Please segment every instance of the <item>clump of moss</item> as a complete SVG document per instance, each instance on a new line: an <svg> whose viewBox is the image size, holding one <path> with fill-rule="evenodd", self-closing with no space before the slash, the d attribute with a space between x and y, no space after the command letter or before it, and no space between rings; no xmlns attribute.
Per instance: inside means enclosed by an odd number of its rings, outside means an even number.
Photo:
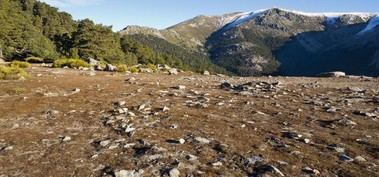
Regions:
<svg viewBox="0 0 379 177"><path fill-rule="evenodd" d="M129 71L132 73L138 73L140 71L138 67L132 67L128 69L130 70Z"/></svg>
<svg viewBox="0 0 379 177"><path fill-rule="evenodd" d="M122 72L123 73L128 71L128 66L124 64L118 64L117 66L116 64L117 72Z"/></svg>
<svg viewBox="0 0 379 177"><path fill-rule="evenodd" d="M154 64L148 63L150 64L144 65L144 67L149 69L153 71L154 72L158 71L157 70L157 66Z"/></svg>
<svg viewBox="0 0 379 177"><path fill-rule="evenodd" d="M77 69L82 68L87 68L91 66L85 61L80 59L58 59L53 62L53 67L57 68L61 68L66 67Z"/></svg>
<svg viewBox="0 0 379 177"><path fill-rule="evenodd" d="M9 66L14 67L23 68L27 68L31 67L31 64L27 62L14 60L15 61L12 61L9 65Z"/></svg>
<svg viewBox="0 0 379 177"><path fill-rule="evenodd" d="M16 87L14 88L13 88L9 90L7 90L7 93L11 95L18 95L22 94L26 92L26 89L21 87Z"/></svg>
<svg viewBox="0 0 379 177"><path fill-rule="evenodd" d="M28 76L27 72L23 69L19 67L9 66L0 66L0 80L16 80L20 79L25 78Z"/></svg>

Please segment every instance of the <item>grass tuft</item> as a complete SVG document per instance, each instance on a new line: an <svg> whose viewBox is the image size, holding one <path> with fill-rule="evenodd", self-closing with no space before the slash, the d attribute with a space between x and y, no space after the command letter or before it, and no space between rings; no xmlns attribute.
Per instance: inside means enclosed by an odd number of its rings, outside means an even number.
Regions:
<svg viewBox="0 0 379 177"><path fill-rule="evenodd" d="M31 64L27 62L14 60L15 61L12 61L9 65L9 66L14 67L23 68L27 68L31 67Z"/></svg>
<svg viewBox="0 0 379 177"><path fill-rule="evenodd" d="M77 69L82 68L87 68L91 66L85 61L80 59L57 59L59 60L55 60L53 64L53 67L57 68L61 68L66 67Z"/></svg>
<svg viewBox="0 0 379 177"><path fill-rule="evenodd" d="M25 78L29 75L27 73L23 68L11 66L0 66L0 80L16 80L20 79Z"/></svg>

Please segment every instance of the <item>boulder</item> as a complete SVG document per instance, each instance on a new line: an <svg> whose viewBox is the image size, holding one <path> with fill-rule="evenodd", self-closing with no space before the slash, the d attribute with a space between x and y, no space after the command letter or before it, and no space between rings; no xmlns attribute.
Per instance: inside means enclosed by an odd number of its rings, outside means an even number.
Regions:
<svg viewBox="0 0 379 177"><path fill-rule="evenodd" d="M113 72L117 70L118 69L114 66L110 64L106 64L105 71Z"/></svg>
<svg viewBox="0 0 379 177"><path fill-rule="evenodd" d="M152 69L148 68L140 68L140 72L143 73L153 73L154 71Z"/></svg>
<svg viewBox="0 0 379 177"><path fill-rule="evenodd" d="M169 171L169 176L172 177L179 177L180 175L180 171L176 168L174 168Z"/></svg>
<svg viewBox="0 0 379 177"><path fill-rule="evenodd" d="M95 64L94 69L98 71L103 71L105 69L100 65L96 65Z"/></svg>
<svg viewBox="0 0 379 177"><path fill-rule="evenodd" d="M116 171L115 173L115 177L137 177L142 176L143 172L142 170L138 171L132 170L119 170L121 171Z"/></svg>
<svg viewBox="0 0 379 177"><path fill-rule="evenodd" d="M346 73L339 71L335 71L333 72L328 72L322 73L318 76L325 77L345 77L346 75Z"/></svg>
<svg viewBox="0 0 379 177"><path fill-rule="evenodd" d="M89 64L92 66L96 66L100 64L100 62L92 58L89 58Z"/></svg>
<svg viewBox="0 0 379 177"><path fill-rule="evenodd" d="M176 68L172 68L168 70L169 74L172 75L177 75L178 74L178 70Z"/></svg>

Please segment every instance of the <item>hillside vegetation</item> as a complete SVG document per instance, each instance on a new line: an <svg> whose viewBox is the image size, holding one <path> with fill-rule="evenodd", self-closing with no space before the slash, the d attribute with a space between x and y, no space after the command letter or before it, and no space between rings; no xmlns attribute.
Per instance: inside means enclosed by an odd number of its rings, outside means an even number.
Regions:
<svg viewBox="0 0 379 177"><path fill-rule="evenodd" d="M88 60L92 58L97 60L115 64L123 64L132 65L140 63L145 64L165 64L183 69L197 71L209 70L214 71L222 71L222 69L216 67L212 64L203 55L195 54L190 54L183 49L160 42L163 46L159 49L147 44L145 38L141 41L134 37L125 37L121 39L120 35L112 31L112 27L94 23L93 21L86 19L77 21L73 20L70 14L63 12L59 12L57 8L52 7L42 2L34 0L2 0L0 4L0 50L4 58L8 60L27 60L31 58L41 58L41 62L51 62L57 59L68 58L74 58ZM182 52L170 52L176 49ZM157 39L152 39L154 43Z"/></svg>
<svg viewBox="0 0 379 177"><path fill-rule="evenodd" d="M137 60L141 63L154 63L152 64L166 63L173 66L177 66L182 69L186 70L190 70L199 72L207 70L218 73L228 73L225 69L218 66L212 63L206 54L189 50L173 44L163 39L149 35L136 34L138 35L129 35L123 36L122 41L122 46L125 51L131 55L136 54Z"/></svg>

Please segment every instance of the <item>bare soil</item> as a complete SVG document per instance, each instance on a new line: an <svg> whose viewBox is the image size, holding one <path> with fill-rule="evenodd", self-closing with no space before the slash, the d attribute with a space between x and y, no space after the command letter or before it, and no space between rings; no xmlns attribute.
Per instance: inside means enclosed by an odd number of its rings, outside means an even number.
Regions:
<svg viewBox="0 0 379 177"><path fill-rule="evenodd" d="M207 76L187 72L176 75L161 73L122 74L117 73L97 72L95 76L91 76L89 71L35 67L29 70L31 77L22 81L0 81L0 176L55 176L120 176L119 170L135 171L135 175L146 176L167 176L173 168L178 170L181 176L331 176L361 177L379 176L379 78L323 78L257 77L243 78L235 77ZM263 91L258 88L246 91L221 89L220 85L225 81L236 85L252 82L259 84L262 80L268 83L281 82L274 90ZM136 130L126 131L125 126ZM197 141L200 137L209 142ZM186 88L177 88L180 84ZM123 107L126 112L120 111ZM182 145L180 139L185 141Z"/></svg>

